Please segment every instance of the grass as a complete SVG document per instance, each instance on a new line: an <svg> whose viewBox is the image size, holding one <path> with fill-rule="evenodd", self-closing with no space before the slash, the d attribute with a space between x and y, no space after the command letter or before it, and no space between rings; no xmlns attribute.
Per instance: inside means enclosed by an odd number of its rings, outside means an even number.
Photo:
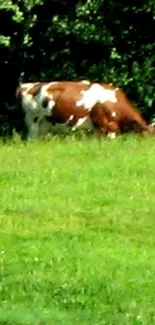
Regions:
<svg viewBox="0 0 155 325"><path fill-rule="evenodd" d="M67 138L62 139L55 137L49 141L38 140L25 144L16 139L12 142L0 145L0 283L0 325L132 325L148 325L155 324L155 251L155 154L153 138L144 139L134 136L118 137L115 142L106 140L100 141L94 138Z"/></svg>

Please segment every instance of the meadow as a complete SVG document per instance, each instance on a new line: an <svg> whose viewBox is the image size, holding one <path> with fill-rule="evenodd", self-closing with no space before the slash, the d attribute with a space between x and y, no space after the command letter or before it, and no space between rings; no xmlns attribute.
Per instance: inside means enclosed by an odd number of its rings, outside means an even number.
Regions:
<svg viewBox="0 0 155 325"><path fill-rule="evenodd" d="M0 142L0 325L150 325L155 324L155 139L127 135L119 137L113 141L82 137L64 138L57 137L47 140L35 140L26 144L18 139L4 143Z"/></svg>

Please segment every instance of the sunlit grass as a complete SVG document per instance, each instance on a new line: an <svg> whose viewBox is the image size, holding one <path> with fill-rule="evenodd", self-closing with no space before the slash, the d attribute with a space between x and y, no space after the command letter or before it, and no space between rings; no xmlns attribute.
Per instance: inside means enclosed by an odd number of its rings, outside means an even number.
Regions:
<svg viewBox="0 0 155 325"><path fill-rule="evenodd" d="M67 137L63 139L56 137L48 141L38 140L25 144L17 140L0 145L0 227L1 231L0 240L0 325L16 324L41 325L70 325L74 324L83 325L128 325L155 324L155 311L154 307L155 287L154 281L155 267L154 249L155 241L155 152L154 147L155 139L151 138L146 139L134 136L120 137L115 141L101 140L92 137L86 138Z"/></svg>

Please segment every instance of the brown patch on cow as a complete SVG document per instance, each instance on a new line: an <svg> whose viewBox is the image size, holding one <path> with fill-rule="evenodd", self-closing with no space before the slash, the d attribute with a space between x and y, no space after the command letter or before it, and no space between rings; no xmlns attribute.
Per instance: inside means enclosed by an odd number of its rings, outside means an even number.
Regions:
<svg viewBox="0 0 155 325"><path fill-rule="evenodd" d="M110 110L110 105L106 106L102 104L96 104L89 113L93 123L94 127L100 130L104 133L106 134L110 132L113 132L118 133L119 131L119 129L117 121L117 114L112 114L115 113L111 108ZM112 104L111 102L108 103Z"/></svg>
<svg viewBox="0 0 155 325"><path fill-rule="evenodd" d="M81 90L87 90L90 86L90 84L85 84L81 82L71 81L59 81L56 83L51 84L47 90L48 92L53 91L62 91L60 92L67 90L67 89L71 91L71 89L76 88L76 90L80 91Z"/></svg>
<svg viewBox="0 0 155 325"><path fill-rule="evenodd" d="M42 86L46 85L48 83L42 83L44 82L41 83L39 82L32 87L30 89L28 92L28 94L32 95L34 97L38 95Z"/></svg>
<svg viewBox="0 0 155 325"><path fill-rule="evenodd" d="M83 90L88 89L88 85L82 84L77 83L75 87L75 82L62 82L57 85L53 85L47 90L48 94L53 96L53 100L54 100L56 104L55 105L52 109L51 115L51 119L52 123L68 123L68 125L72 126L76 124L79 119L84 117L88 115L88 112L82 107L77 107L75 102L81 98L81 90ZM72 120L69 116L73 116ZM50 100L50 95L49 97L49 102Z"/></svg>

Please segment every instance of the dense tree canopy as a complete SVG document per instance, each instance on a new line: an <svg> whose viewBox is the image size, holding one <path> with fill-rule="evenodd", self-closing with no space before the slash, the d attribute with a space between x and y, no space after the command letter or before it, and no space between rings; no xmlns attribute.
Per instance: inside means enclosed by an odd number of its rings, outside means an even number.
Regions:
<svg viewBox="0 0 155 325"><path fill-rule="evenodd" d="M149 118L154 112L155 106L155 0L140 1L136 2L131 0L122 1L106 0L18 0L0 0L0 64L2 80L0 104L0 111L1 133L7 131L9 126L16 122L17 118L14 112L15 106L15 90L20 78L24 81L72 79L88 78L94 80L110 82L123 88L140 109Z"/></svg>

